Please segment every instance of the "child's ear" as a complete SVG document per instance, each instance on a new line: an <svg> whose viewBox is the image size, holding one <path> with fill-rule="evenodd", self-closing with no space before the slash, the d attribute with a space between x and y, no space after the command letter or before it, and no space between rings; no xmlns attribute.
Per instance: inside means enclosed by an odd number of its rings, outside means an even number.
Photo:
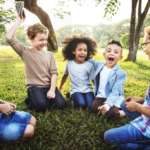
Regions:
<svg viewBox="0 0 150 150"><path fill-rule="evenodd" d="M75 51L73 51L72 54L75 55Z"/></svg>

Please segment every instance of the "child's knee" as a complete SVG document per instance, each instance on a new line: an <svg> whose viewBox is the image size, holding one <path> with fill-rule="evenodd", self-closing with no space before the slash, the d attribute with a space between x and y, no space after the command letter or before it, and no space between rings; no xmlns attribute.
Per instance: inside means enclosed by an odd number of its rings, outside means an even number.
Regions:
<svg viewBox="0 0 150 150"><path fill-rule="evenodd" d="M84 108L82 107L86 107L86 105L84 101L79 101L79 107Z"/></svg>
<svg viewBox="0 0 150 150"><path fill-rule="evenodd" d="M2 132L2 139L8 141L13 141L18 140L21 136L20 128L19 128L17 124L13 124L13 123L5 127L3 131Z"/></svg>
<svg viewBox="0 0 150 150"><path fill-rule="evenodd" d="M33 116L32 116L29 122L29 124L33 125L35 127L37 121L35 117Z"/></svg>
<svg viewBox="0 0 150 150"><path fill-rule="evenodd" d="M111 143L111 138L112 140L110 130L108 130L104 132L104 140L109 143Z"/></svg>
<svg viewBox="0 0 150 150"><path fill-rule="evenodd" d="M104 139L107 143L114 144L118 144L120 140L120 138L118 134L117 134L115 129L110 129L104 132Z"/></svg>
<svg viewBox="0 0 150 150"><path fill-rule="evenodd" d="M29 138L33 137L34 133L34 126L33 126L29 124L28 126L27 124L27 126L24 133L24 138Z"/></svg>

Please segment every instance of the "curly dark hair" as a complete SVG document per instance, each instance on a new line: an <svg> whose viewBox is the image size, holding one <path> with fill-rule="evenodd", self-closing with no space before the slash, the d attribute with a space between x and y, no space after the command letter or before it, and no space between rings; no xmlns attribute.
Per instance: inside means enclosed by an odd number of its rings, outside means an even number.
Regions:
<svg viewBox="0 0 150 150"><path fill-rule="evenodd" d="M65 39L63 43L64 44L65 44L64 48L62 50L63 55L65 60L74 60L75 56L74 57L73 50L74 52L78 44L83 43L85 43L87 46L87 56L86 60L90 59L91 58L95 55L96 51L96 49L97 45L95 41L88 37L74 36L75 37L67 38Z"/></svg>

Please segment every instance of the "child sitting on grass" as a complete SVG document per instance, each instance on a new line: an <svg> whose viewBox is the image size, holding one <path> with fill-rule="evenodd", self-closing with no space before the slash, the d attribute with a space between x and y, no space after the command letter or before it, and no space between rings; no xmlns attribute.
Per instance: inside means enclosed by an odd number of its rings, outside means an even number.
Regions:
<svg viewBox="0 0 150 150"><path fill-rule="evenodd" d="M100 63L96 71L95 76L95 99L93 102L93 109L95 113L106 115L108 118L117 117L124 115L124 111L120 110L122 102L124 101L124 84L126 77L126 75L124 71L117 65L118 61L122 58L122 48L121 44L117 41L115 41L113 40L107 44L107 46L104 52L105 63Z"/></svg>
<svg viewBox="0 0 150 150"><path fill-rule="evenodd" d="M28 37L31 42L31 47L27 47L22 44L15 39L15 33L17 29L21 23L24 19L24 18L17 17L15 24L10 28L6 34L6 37L7 41L21 58L23 61L25 65L25 69L28 98L27 98L26 102L29 108L40 112L44 112L49 109L53 107L62 108L65 106L65 101L61 94L56 87L57 74L57 70L55 61L54 57L52 53L43 48L47 48L48 30L44 25L38 23L30 26L29 28L28 26L27 33Z"/></svg>
<svg viewBox="0 0 150 150"><path fill-rule="evenodd" d="M119 148L122 150L150 150L150 86L147 91L147 93L145 97L144 102L143 104L139 104L141 103L135 101L134 97L130 97L130 99L128 98L123 105L122 105L126 113L130 118L134 118L134 120L133 120L129 123L120 127L111 129L105 132L104 135L104 139L107 143L114 144ZM148 56L150 59L150 27L146 27L148 28L145 28L145 34L144 39L145 43L143 43L144 47L144 51Z"/></svg>
<svg viewBox="0 0 150 150"><path fill-rule="evenodd" d="M92 88L91 89L91 84L90 82L92 77L94 73L94 62L95 61L91 60L92 56L95 54L96 42L91 39L87 37L72 37L74 38L66 39L64 48L63 49L63 55L66 61L67 60L68 60L65 71L60 84L60 88L61 90L68 76L69 75L71 82L71 92L70 90L71 97L72 101L73 99L74 106L75 106L82 109L87 108L91 111L92 109L92 103L94 98L94 94Z"/></svg>
<svg viewBox="0 0 150 150"><path fill-rule="evenodd" d="M29 113L21 111L16 111L16 105L12 103L0 100L0 141L14 141L18 140L22 138L29 138L33 137L36 123L36 119Z"/></svg>

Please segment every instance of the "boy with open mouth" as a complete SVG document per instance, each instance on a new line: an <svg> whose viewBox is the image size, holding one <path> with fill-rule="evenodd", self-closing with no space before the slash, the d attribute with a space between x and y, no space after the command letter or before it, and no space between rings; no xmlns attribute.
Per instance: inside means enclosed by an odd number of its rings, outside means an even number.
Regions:
<svg viewBox="0 0 150 150"><path fill-rule="evenodd" d="M124 100L124 82L126 78L126 74L120 67L117 63L122 57L122 48L121 44L117 41L112 40L114 41L109 42L103 54L105 59L105 63L100 63L95 74L95 99L93 103L93 109L96 113L100 114L105 115L109 118L115 117L119 117L125 114L124 113L120 108L121 108L121 104Z"/></svg>

